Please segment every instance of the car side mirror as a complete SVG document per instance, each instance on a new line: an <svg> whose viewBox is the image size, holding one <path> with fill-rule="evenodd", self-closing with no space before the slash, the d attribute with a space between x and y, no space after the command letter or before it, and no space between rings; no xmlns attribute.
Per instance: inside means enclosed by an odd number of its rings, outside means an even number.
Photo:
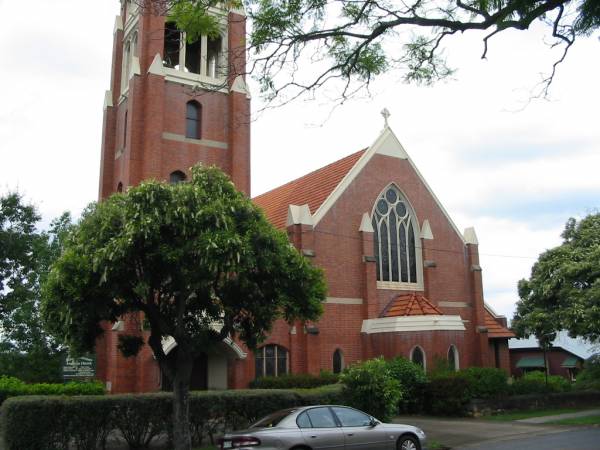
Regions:
<svg viewBox="0 0 600 450"><path fill-rule="evenodd" d="M380 422L375 419L376 418L371 418L370 422L370 426L373 427L377 426Z"/></svg>

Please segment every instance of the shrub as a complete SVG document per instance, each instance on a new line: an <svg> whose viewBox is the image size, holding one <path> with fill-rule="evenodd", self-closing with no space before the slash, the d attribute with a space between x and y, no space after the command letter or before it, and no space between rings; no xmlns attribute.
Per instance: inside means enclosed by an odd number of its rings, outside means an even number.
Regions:
<svg viewBox="0 0 600 450"><path fill-rule="evenodd" d="M342 396L346 403L352 406L365 411L372 415L385 421L397 412L398 403L402 397L402 387L399 380L395 379L386 361L382 358L375 358L349 367L339 378L343 384Z"/></svg>
<svg viewBox="0 0 600 450"><path fill-rule="evenodd" d="M468 387L468 394L470 398L483 399L505 397L508 393L509 388L508 381L508 375L504 370L490 367L471 367L458 372L457 376L467 381Z"/></svg>
<svg viewBox="0 0 600 450"><path fill-rule="evenodd" d="M470 399L468 381L464 378L460 377L455 374L447 374L449 375L440 374L428 383L425 390L425 398L424 409L428 414L437 415L462 416L466 415Z"/></svg>
<svg viewBox="0 0 600 450"><path fill-rule="evenodd" d="M568 391L571 387L570 382L561 376L551 375L547 377L547 385L545 374L539 371L535 371L524 374L522 377L515 380L510 389L512 394L516 395L529 394L540 394L562 392Z"/></svg>
<svg viewBox="0 0 600 450"><path fill-rule="evenodd" d="M9 398L2 406L0 413L5 442L4 450L66 450L68 442L72 442L77 450L94 450L103 446L110 431L115 430L127 442L130 449L148 448L154 442L157 435L165 433L172 437L172 395L165 393L134 395L52 397L54 396ZM328 386L316 389L220 391L194 392L190 394L190 419L194 446L202 445L206 439L213 445L216 437L226 431L244 428L261 417L280 409L303 405L340 403L341 386Z"/></svg>
<svg viewBox="0 0 600 450"><path fill-rule="evenodd" d="M100 381L84 382L69 382L64 384L54 383L45 383L27 384L17 378L12 377L0 376L0 404L7 398L16 396L31 395L96 395L105 394L104 386Z"/></svg>
<svg viewBox="0 0 600 450"><path fill-rule="evenodd" d="M252 389L283 389L306 388L315 388L321 386L333 384L337 383L339 380L339 376L330 372L322 371L320 375L318 376L307 374L290 374L276 377L270 376L257 378L251 382L249 387Z"/></svg>
<svg viewBox="0 0 600 450"><path fill-rule="evenodd" d="M402 397L399 403L399 412L420 412L424 401L425 387L427 383L427 378L422 367L403 357L398 357L387 361L388 367L393 378L399 381L402 387Z"/></svg>
<svg viewBox="0 0 600 450"><path fill-rule="evenodd" d="M577 389L593 389L600 390L600 354L595 354L586 360L582 372L577 376L576 385L575 385Z"/></svg>

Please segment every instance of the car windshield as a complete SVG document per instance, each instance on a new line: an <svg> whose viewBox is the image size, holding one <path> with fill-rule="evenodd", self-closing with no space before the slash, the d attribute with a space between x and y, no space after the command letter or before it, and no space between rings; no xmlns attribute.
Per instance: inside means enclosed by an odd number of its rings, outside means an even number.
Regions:
<svg viewBox="0 0 600 450"><path fill-rule="evenodd" d="M250 428L268 428L275 427L286 417L295 410L293 409L285 409L287 410L282 410L271 414L261 419L255 423L250 426Z"/></svg>

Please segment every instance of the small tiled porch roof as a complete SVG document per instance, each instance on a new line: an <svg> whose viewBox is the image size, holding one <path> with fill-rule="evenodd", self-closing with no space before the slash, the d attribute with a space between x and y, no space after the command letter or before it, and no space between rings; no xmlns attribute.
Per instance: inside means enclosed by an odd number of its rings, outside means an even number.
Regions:
<svg viewBox="0 0 600 450"><path fill-rule="evenodd" d="M357 162L366 150L361 150L290 182L258 196L253 198L254 203L264 211L269 221L277 228L285 228L286 224L289 205L296 205L300 206L308 204L311 213L313 215Z"/></svg>
<svg viewBox="0 0 600 450"><path fill-rule="evenodd" d="M499 323L490 312L486 308L485 313L485 325L488 330L488 338L514 338L515 334L505 327Z"/></svg>
<svg viewBox="0 0 600 450"><path fill-rule="evenodd" d="M444 315L441 311L422 295L415 293L400 295L390 302L383 312L381 317L417 316L418 315Z"/></svg>

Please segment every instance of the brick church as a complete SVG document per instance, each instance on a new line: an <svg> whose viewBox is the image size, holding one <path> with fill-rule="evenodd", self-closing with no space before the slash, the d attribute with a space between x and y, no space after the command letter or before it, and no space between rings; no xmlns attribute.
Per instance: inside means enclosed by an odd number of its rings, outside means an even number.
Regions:
<svg viewBox="0 0 600 450"><path fill-rule="evenodd" d="M316 323L275 323L268 339L254 353L233 338L224 340L220 350L201 356L194 365L192 389L244 389L255 377L300 373L339 372L350 363L382 355L387 358L401 355L429 369L442 359L456 369L471 366L499 367L509 371L508 338L513 337L502 318L484 302L477 236L471 227L461 234L386 122L386 126L370 146L253 199L274 226L287 232L291 243L325 272L329 291L322 318ZM163 16L142 9L134 2L124 0L115 24L111 86L105 97L99 200L149 178L173 182L186 181L190 167L199 162L221 167L241 191L250 194L250 96L245 80L245 12L212 10L223 23L220 37L203 36L193 43ZM125 358L116 349L119 333L147 335L141 318L128 316L117 322L104 325L105 332L96 344L97 374L111 392L146 392L169 388L148 346L136 357ZM173 338L163 339L166 354L178 346Z"/></svg>

